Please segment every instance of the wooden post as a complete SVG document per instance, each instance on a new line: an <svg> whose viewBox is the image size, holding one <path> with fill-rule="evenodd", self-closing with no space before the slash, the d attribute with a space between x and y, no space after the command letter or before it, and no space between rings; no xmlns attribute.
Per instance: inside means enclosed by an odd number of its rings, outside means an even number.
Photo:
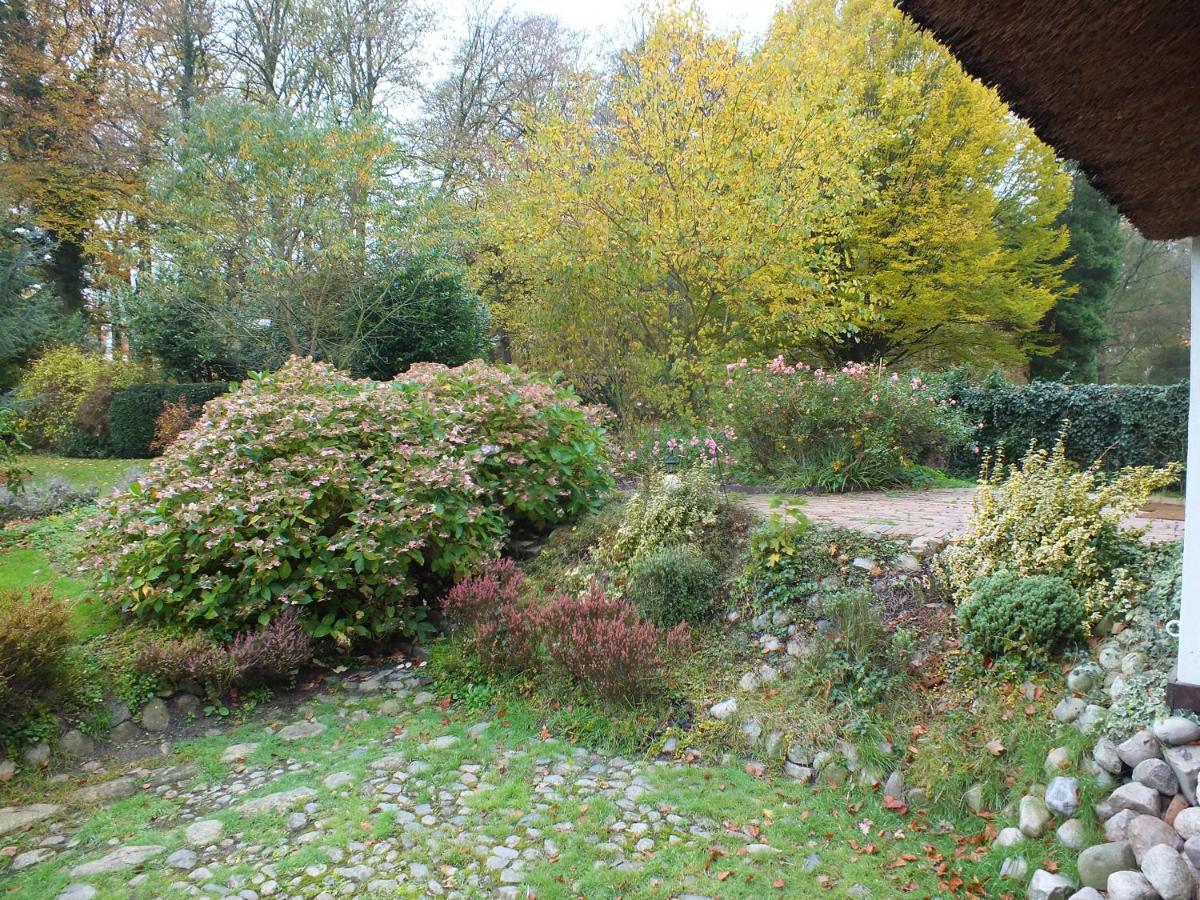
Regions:
<svg viewBox="0 0 1200 900"><path fill-rule="evenodd" d="M1193 237L1191 242L1189 411L1187 438L1187 481L1185 495L1185 525L1183 559L1182 601L1179 622L1179 649L1177 666L1168 686L1168 700L1173 707L1200 711L1200 237Z"/></svg>

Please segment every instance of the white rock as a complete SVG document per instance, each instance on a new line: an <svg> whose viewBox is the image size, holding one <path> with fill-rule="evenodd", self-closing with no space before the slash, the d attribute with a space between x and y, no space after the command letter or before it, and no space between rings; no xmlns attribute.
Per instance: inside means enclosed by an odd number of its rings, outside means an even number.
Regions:
<svg viewBox="0 0 1200 900"><path fill-rule="evenodd" d="M1177 832L1185 841L1196 835L1200 834L1200 807L1193 806L1184 809L1177 815L1174 821L1174 827Z"/></svg>
<svg viewBox="0 0 1200 900"><path fill-rule="evenodd" d="M1176 716L1157 721L1152 728L1154 734L1162 743L1172 746L1192 743L1200 740L1200 725L1184 717Z"/></svg>
<svg viewBox="0 0 1200 900"><path fill-rule="evenodd" d="M1174 773L1179 782L1180 789L1190 804L1197 805L1197 783L1200 776L1200 746L1190 745L1164 748L1163 757Z"/></svg>
<svg viewBox="0 0 1200 900"><path fill-rule="evenodd" d="M1021 857L1009 857L1004 860L1000 869L1000 877L1019 881L1023 881L1028 871L1028 863Z"/></svg>
<svg viewBox="0 0 1200 900"><path fill-rule="evenodd" d="M1050 820L1051 814L1042 798L1026 795L1021 798L1019 806L1018 827L1023 834L1029 837L1036 838L1041 836Z"/></svg>
<svg viewBox="0 0 1200 900"><path fill-rule="evenodd" d="M1144 760L1136 765L1132 774L1133 780L1152 788L1169 797L1173 797L1178 791L1179 786L1176 777L1167 763L1160 759L1155 758Z"/></svg>
<svg viewBox="0 0 1200 900"><path fill-rule="evenodd" d="M1195 880L1188 866L1179 853L1160 843L1149 850L1141 862L1142 873L1158 893L1165 900L1191 900L1195 892Z"/></svg>
<svg viewBox="0 0 1200 900"><path fill-rule="evenodd" d="M1056 706L1053 711L1054 718L1060 722L1067 723L1076 720L1083 711L1086 705L1083 700L1073 697L1064 697Z"/></svg>
<svg viewBox="0 0 1200 900"><path fill-rule="evenodd" d="M1160 900L1158 893L1142 873L1130 870L1121 870L1113 873L1109 878L1107 884L1107 894L1108 900Z"/></svg>
<svg viewBox="0 0 1200 900"><path fill-rule="evenodd" d="M1102 737L1096 743L1092 754L1095 761L1101 768L1114 775L1119 775L1123 770L1123 763L1117 751L1115 744L1108 737Z"/></svg>
<svg viewBox="0 0 1200 900"><path fill-rule="evenodd" d="M226 763L231 763L244 758L250 755L258 749L260 743L253 742L230 745L225 750L222 755L222 761Z"/></svg>
<svg viewBox="0 0 1200 900"><path fill-rule="evenodd" d="M54 850L47 848L37 848L21 853L14 857L9 871L20 871L38 864L52 858L55 854Z"/></svg>
<svg viewBox="0 0 1200 900"><path fill-rule="evenodd" d="M1047 872L1046 870L1038 869L1031 878L1027 893L1027 900L1066 900L1074 892L1075 888L1071 881L1061 874Z"/></svg>
<svg viewBox="0 0 1200 900"><path fill-rule="evenodd" d="M1116 813L1104 822L1104 830L1106 838L1109 842L1126 840L1128 824L1139 814L1127 809Z"/></svg>
<svg viewBox="0 0 1200 900"><path fill-rule="evenodd" d="M1127 838L1136 860L1140 865L1147 852L1154 846L1165 845L1174 851L1181 849L1183 842L1176 831L1162 820L1153 815L1139 815L1130 822L1126 830Z"/></svg>
<svg viewBox="0 0 1200 900"><path fill-rule="evenodd" d="M1076 818L1070 818L1061 824L1056 831L1056 835L1061 843L1068 848L1077 851L1081 850L1085 843L1085 834L1082 822Z"/></svg>
<svg viewBox="0 0 1200 900"><path fill-rule="evenodd" d="M251 815L265 812L274 813L282 813L290 810L313 799L317 796L316 791L306 787L300 787L289 790L276 792L244 802L239 810L242 815Z"/></svg>
<svg viewBox="0 0 1200 900"><path fill-rule="evenodd" d="M1158 816L1161 806L1160 794L1153 789L1136 782L1131 782L1116 788L1107 801L1116 813L1126 808L1136 813Z"/></svg>
<svg viewBox="0 0 1200 900"><path fill-rule="evenodd" d="M70 871L71 878L81 878L113 872L139 865L145 861L166 852L166 847L155 845L134 845L119 848L96 860L77 866Z"/></svg>
<svg viewBox="0 0 1200 900"><path fill-rule="evenodd" d="M1002 828L993 842L993 846L999 848L1008 848L1021 843L1026 837L1018 827L1009 827Z"/></svg>
<svg viewBox="0 0 1200 900"><path fill-rule="evenodd" d="M1075 778L1067 776L1057 776L1051 780L1045 791L1044 798L1047 808L1054 813L1061 816L1072 816L1077 810L1080 803L1079 785Z"/></svg>
<svg viewBox="0 0 1200 900"><path fill-rule="evenodd" d="M322 783L327 789L334 790L352 784L356 778L350 772L340 771L329 774L325 777Z"/></svg>
<svg viewBox="0 0 1200 900"><path fill-rule="evenodd" d="M713 705L710 709L710 713L712 717L722 721L726 720L736 713L738 708L737 701L731 698Z"/></svg>
<svg viewBox="0 0 1200 900"><path fill-rule="evenodd" d="M1142 730L1117 746L1117 754L1126 765L1133 768L1146 759L1157 758L1161 756L1158 742L1149 730Z"/></svg>
<svg viewBox="0 0 1200 900"><path fill-rule="evenodd" d="M215 843L220 837L224 829L222 821L212 819L197 821L188 826L185 832L185 842L194 847L204 847Z"/></svg>
<svg viewBox="0 0 1200 900"><path fill-rule="evenodd" d="M36 822L55 815L62 810L61 805L39 803L24 806L8 807L0 808L0 836L23 829Z"/></svg>
<svg viewBox="0 0 1200 900"><path fill-rule="evenodd" d="M280 739L289 742L301 740L319 735L326 730L326 726L318 721L301 721L280 729L276 734Z"/></svg>

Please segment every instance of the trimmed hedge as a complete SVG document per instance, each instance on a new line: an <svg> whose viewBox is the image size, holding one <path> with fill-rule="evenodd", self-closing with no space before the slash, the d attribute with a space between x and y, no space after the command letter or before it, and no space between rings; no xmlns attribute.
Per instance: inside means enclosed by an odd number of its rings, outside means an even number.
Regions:
<svg viewBox="0 0 1200 900"><path fill-rule="evenodd" d="M199 407L230 390L230 385L225 382L213 383L157 383L137 384L116 393L113 397L108 411L109 427L109 438L114 456L122 458L148 458L156 455L150 446L155 436L155 423L165 404L178 401L181 397L188 403Z"/></svg>
<svg viewBox="0 0 1200 900"><path fill-rule="evenodd" d="M975 384L955 375L942 383L943 390L958 402L970 423L984 423L975 436L980 448L1005 445L1008 459L1019 459L1035 437L1040 447L1053 447L1066 419L1070 421L1066 444L1067 458L1084 467L1098 461L1103 469L1113 470L1128 466L1160 466L1185 460L1188 407L1188 383L1169 385L1076 385L1053 382L1035 382L1021 386L993 376ZM955 461L963 471L978 467L978 458L968 452Z"/></svg>

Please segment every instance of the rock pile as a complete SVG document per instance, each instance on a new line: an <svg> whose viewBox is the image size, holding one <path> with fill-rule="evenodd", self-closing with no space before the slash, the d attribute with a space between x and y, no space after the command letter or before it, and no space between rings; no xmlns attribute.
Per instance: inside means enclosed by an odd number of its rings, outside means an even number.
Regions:
<svg viewBox="0 0 1200 900"><path fill-rule="evenodd" d="M1024 796L1020 801L1018 827L1002 829L993 846L1011 848L1028 839L1040 838L1056 818L1065 819L1056 831L1061 844L1081 851L1077 860L1078 886L1060 874L1035 870L1027 891L1028 900L1193 900L1200 889L1200 811L1196 786L1200 776L1200 724L1181 715L1161 719L1119 740L1099 735L1082 762L1082 770L1107 793L1091 810L1103 830L1104 842L1083 847L1085 830L1075 815L1080 807L1079 779L1061 772L1070 768L1070 755L1064 747L1052 750L1046 760L1046 772L1053 776L1047 786ZM1089 663L1075 668L1068 676L1068 687L1075 695L1121 697L1125 675L1139 674L1144 661L1137 652L1121 653L1112 641L1101 648L1099 665ZM1094 736L1109 713L1103 705L1068 696L1055 707L1054 718ZM1017 878L1017 869L1009 858L1002 867Z"/></svg>

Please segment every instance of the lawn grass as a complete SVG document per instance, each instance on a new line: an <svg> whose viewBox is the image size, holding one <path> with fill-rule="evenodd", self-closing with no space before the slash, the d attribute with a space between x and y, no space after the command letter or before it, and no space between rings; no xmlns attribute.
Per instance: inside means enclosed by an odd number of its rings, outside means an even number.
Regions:
<svg viewBox="0 0 1200 900"><path fill-rule="evenodd" d="M102 494L108 492L132 475L144 469L147 461L140 459L95 459L75 458L46 454L28 454L20 458L20 464L32 472L31 485L43 484L53 477L61 479L77 490L96 489Z"/></svg>
<svg viewBox="0 0 1200 900"><path fill-rule="evenodd" d="M74 510L0 530L0 593L27 591L36 587L47 587L53 596L66 602L71 609L73 622L78 639L81 643L121 627L117 612L97 597L88 578L79 572L76 554L83 538L79 526L88 514L87 508Z"/></svg>
<svg viewBox="0 0 1200 900"><path fill-rule="evenodd" d="M1017 882L1000 883L998 854L985 854L995 824L961 810L889 808L877 791L855 786L816 788L773 776L755 777L737 760L667 766L629 755L642 769L650 792L640 801L664 816L681 815L701 830L674 842L660 835L652 852L636 854L638 867L613 867L604 846L623 810L603 797L585 803L570 797L551 801L547 824L569 823L570 828L552 831L559 853L531 863L525 884L539 897L670 898L687 892L723 899L831 895L953 897L972 884L986 897L1021 889ZM359 786L369 776L368 763L384 754L399 752L430 765L423 787L412 790L412 803L429 802L457 778L458 765L471 760L496 773L494 789L471 797L472 824L498 841L514 832L514 821L543 799L533 790L539 766L574 753L573 742L547 729L517 698L484 711L405 704L399 715L382 715L379 697L355 698L350 708L319 696L294 713L327 723L326 733L297 744L283 744L256 721L178 746L171 761L196 761L201 767L198 784L236 780L239 766L220 761L225 746L256 741L261 746L243 762L246 768L278 767L285 761L302 765L245 794L247 798L303 785L317 789L322 836L318 843L292 849L275 863L281 877L298 876L307 865L329 862L324 849L401 834L391 816L354 787L335 791L322 787L323 777L338 770L351 773ZM67 884L69 868L107 853L111 842L163 845L168 852L183 845L183 807L178 799L141 793L91 813L78 832L78 844L50 861L0 880L0 891L22 900L54 896ZM106 898L170 895L169 883L178 876L159 861L144 866L145 881L131 889L127 875L91 879ZM275 846L285 837L281 816L241 817L231 808L205 814L226 822L226 833L261 846ZM406 852L406 860L426 861L434 869L467 861L462 849L446 843L434 850L419 841ZM1052 837L1011 850L1036 866L1060 856ZM36 773L6 787L6 800L22 789L46 801L59 797ZM210 871L214 882L252 873L236 849ZM422 744L440 734L460 739L450 751L428 752ZM493 722L483 737L472 740L465 730L483 717ZM10 835L2 842L23 849L34 844L37 834Z"/></svg>

